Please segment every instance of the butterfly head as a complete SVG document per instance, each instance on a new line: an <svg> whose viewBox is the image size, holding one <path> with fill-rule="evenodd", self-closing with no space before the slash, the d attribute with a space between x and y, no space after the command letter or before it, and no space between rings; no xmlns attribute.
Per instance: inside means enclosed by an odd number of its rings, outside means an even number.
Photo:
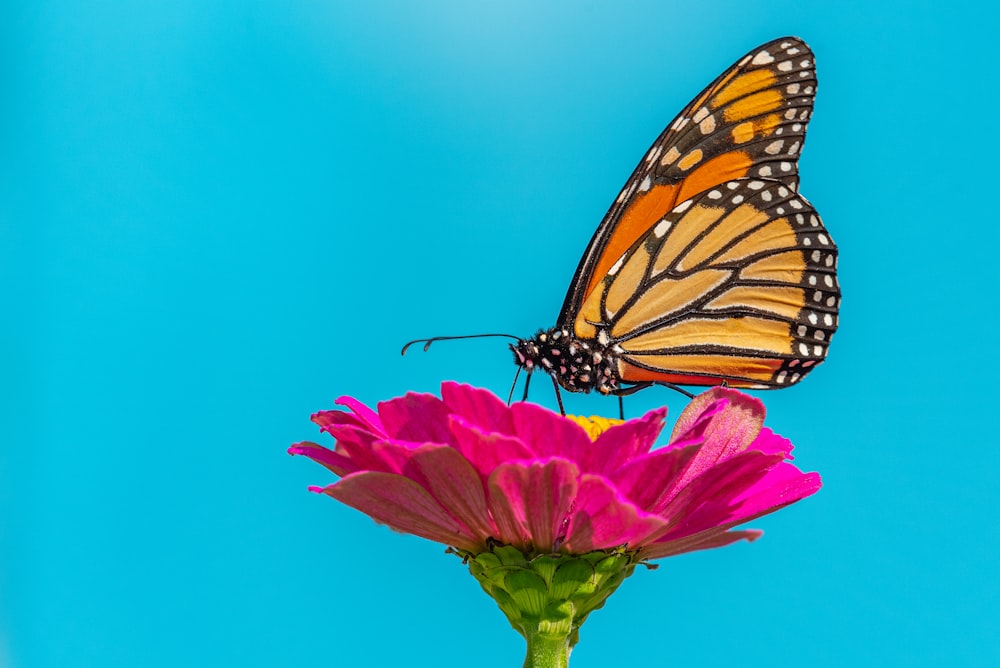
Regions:
<svg viewBox="0 0 1000 668"><path fill-rule="evenodd" d="M539 369L551 375L564 390L575 392L589 392L595 390L607 395L619 388L619 379L608 350L595 341L583 341L574 337L568 330L560 328L540 331L533 337L521 340L509 346L514 353L515 363L529 373Z"/></svg>

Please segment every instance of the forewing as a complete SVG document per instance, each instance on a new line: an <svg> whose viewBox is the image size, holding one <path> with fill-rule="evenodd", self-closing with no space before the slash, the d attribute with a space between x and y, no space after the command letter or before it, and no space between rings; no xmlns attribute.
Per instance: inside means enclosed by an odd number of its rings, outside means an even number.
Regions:
<svg viewBox="0 0 1000 668"><path fill-rule="evenodd" d="M761 46L742 57L701 93L675 119L657 139L641 161L606 214L584 254L568 292L558 321L563 327L572 324L580 307L619 258L679 203L726 182L752 176L778 181L791 190L798 190L797 162L813 105L816 83L813 55L808 46L799 38L785 37Z"/></svg>

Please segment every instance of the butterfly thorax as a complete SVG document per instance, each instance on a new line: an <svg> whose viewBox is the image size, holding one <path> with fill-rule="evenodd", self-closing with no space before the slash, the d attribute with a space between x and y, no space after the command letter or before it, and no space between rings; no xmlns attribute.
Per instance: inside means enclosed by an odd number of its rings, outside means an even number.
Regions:
<svg viewBox="0 0 1000 668"><path fill-rule="evenodd" d="M612 393L620 387L619 380L613 359L606 347L594 341L584 341L576 338L567 330L559 327L548 330L541 330L534 337L522 340L510 346L515 356L515 363L530 373L538 369L550 374L565 390L573 392L588 392L596 390L604 394Z"/></svg>

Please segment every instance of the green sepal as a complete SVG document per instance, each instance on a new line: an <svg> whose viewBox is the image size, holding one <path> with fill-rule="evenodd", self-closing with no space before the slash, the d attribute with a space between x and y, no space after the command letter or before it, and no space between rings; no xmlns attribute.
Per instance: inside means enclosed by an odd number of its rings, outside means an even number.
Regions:
<svg viewBox="0 0 1000 668"><path fill-rule="evenodd" d="M607 599L634 570L639 561L635 553L622 549L600 550L584 554L526 554L513 547L496 544L480 554L456 551L468 564L471 573L483 588L497 603L513 627L528 641L530 658L533 646L551 646L565 643L565 658L578 640L579 629L590 613L603 606Z"/></svg>

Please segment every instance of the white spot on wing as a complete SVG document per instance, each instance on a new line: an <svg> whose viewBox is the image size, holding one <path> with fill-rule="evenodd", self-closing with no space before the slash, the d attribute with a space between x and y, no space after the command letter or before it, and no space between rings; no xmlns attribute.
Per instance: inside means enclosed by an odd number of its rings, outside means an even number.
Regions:
<svg viewBox="0 0 1000 668"><path fill-rule="evenodd" d="M765 65L770 63L774 61L774 58L767 52L769 51L764 50L755 55L752 61L751 61L753 65Z"/></svg>

